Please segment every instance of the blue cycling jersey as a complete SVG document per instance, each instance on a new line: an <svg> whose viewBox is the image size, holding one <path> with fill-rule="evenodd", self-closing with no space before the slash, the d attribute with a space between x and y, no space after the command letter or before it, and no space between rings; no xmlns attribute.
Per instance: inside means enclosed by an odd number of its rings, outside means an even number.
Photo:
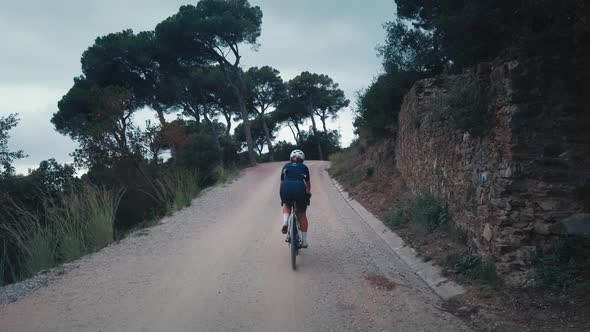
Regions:
<svg viewBox="0 0 590 332"><path fill-rule="evenodd" d="M302 181L304 182L309 181L310 176L308 167L302 163L292 162L286 164L283 168L281 174L281 181Z"/></svg>
<svg viewBox="0 0 590 332"><path fill-rule="evenodd" d="M283 183L280 189L281 200L305 200L307 196L307 191L305 183L309 181L310 177L309 170L303 163L287 163L283 168L281 174L281 180Z"/></svg>

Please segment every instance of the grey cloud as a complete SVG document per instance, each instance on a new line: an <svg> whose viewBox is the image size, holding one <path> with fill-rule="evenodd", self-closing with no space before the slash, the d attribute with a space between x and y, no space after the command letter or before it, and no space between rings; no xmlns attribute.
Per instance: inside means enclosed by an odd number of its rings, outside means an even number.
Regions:
<svg viewBox="0 0 590 332"><path fill-rule="evenodd" d="M61 162L71 162L72 158L68 155L75 150L76 144L68 138L54 131L50 121L53 111L52 107L36 112L19 113L20 121L19 125L10 132L11 138L9 147L13 150L22 149L28 156L28 157L15 163L19 171L23 171L28 168L38 166L40 161L54 158Z"/></svg>

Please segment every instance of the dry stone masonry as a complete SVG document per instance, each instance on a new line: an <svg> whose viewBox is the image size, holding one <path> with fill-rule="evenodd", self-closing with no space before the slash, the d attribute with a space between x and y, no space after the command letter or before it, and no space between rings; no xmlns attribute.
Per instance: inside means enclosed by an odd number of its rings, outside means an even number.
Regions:
<svg viewBox="0 0 590 332"><path fill-rule="evenodd" d="M408 188L415 193L429 192L448 204L452 219L467 229L470 235L470 246L473 251L489 259L511 284L525 284L534 277L530 264L530 250L546 245L563 232L587 233L590 225L590 105L585 89L576 82L588 82L588 72L566 71L557 59L525 58L480 65L475 73L418 81L406 96L399 118L399 129L396 147L396 164ZM437 119L429 102L436 93L448 94L458 80L479 80L486 88L488 112L491 120L490 131L482 135L472 135L468 131L456 129L450 121Z"/></svg>

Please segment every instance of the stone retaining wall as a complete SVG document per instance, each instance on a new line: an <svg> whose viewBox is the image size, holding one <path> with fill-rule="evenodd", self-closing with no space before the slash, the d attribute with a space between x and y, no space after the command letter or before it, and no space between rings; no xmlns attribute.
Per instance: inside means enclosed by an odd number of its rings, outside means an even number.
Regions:
<svg viewBox="0 0 590 332"><path fill-rule="evenodd" d="M418 81L406 96L399 117L399 129L396 147L396 165L409 189L415 193L430 192L449 205L451 217L470 232L470 249L494 262L498 270L513 284L523 284L531 279L530 250L546 244L565 230L564 224L575 218L577 225L590 226L587 213L590 209L590 112L586 87L575 86L589 73L581 72L567 72L559 61L530 58L480 65L475 73ZM447 93L460 80L478 80L486 87L491 128L487 135L475 136L457 128L449 120L441 120L434 115L429 101L435 93Z"/></svg>

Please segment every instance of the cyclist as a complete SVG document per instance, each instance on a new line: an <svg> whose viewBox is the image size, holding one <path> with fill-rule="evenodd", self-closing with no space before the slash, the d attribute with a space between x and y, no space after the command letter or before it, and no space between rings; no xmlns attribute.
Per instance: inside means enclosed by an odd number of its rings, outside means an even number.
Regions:
<svg viewBox="0 0 590 332"><path fill-rule="evenodd" d="M282 233L286 234L288 230L288 219L291 212L291 207L288 203L295 201L298 208L298 217L300 221L301 233L301 245L304 249L308 247L307 237L308 221L306 214L306 207L310 204L311 192L311 187L309 169L304 165L305 155L302 151L297 149L292 151L290 155L290 162L285 165L282 169L281 176L280 193L283 216L283 222Z"/></svg>

